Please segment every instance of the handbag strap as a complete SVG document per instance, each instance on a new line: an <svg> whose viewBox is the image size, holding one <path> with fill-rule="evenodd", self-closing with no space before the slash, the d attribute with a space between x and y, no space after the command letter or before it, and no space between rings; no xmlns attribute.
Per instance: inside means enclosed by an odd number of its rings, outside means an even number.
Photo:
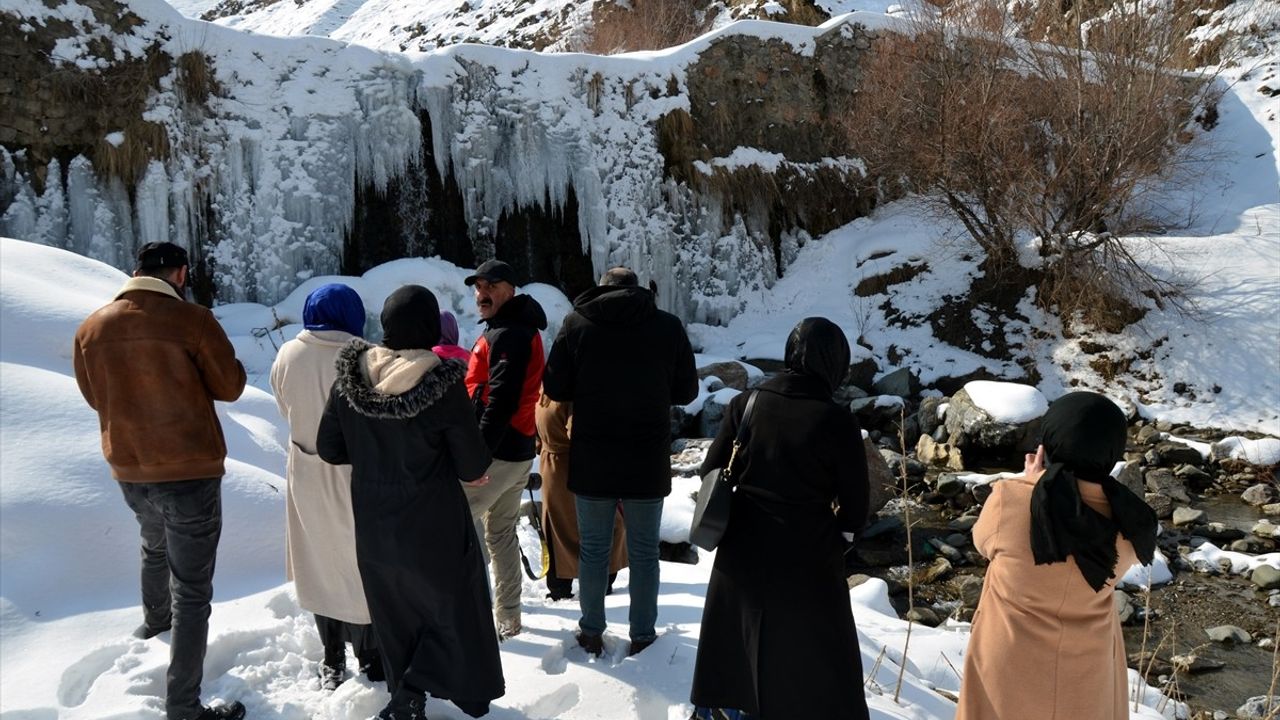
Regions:
<svg viewBox="0 0 1280 720"><path fill-rule="evenodd" d="M748 398L735 440L733 444L729 461L723 474L727 476L726 481L731 481L733 476L732 469L735 459L741 448L749 436L748 430L749 422L752 416L758 392L757 390L752 390Z"/></svg>

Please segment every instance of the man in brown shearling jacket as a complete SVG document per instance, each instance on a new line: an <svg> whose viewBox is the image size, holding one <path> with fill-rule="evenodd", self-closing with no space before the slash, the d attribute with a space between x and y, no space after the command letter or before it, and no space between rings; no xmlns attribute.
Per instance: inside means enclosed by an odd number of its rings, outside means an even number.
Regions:
<svg viewBox="0 0 1280 720"><path fill-rule="evenodd" d="M225 441L212 401L235 401L244 389L247 377L224 331L208 309L185 301L182 295L189 271L187 252L178 245L149 242L138 254L136 271L113 300L86 319L76 333L73 355L76 380L88 404L99 414L103 452L129 506L140 523L143 553L141 580L145 622L134 634L144 640L171 629L171 659L167 674L166 712L169 720L238 720L246 714L241 703L204 708L199 698L212 595L212 579L221 527L220 481L224 473Z"/></svg>

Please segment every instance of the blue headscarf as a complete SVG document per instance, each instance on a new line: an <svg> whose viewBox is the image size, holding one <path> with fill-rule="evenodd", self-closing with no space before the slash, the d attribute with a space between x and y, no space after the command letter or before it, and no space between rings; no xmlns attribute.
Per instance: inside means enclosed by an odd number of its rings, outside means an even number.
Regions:
<svg viewBox="0 0 1280 720"><path fill-rule="evenodd" d="M365 309L360 296L349 286L337 282L321 286L308 295L304 305L303 316L304 325L307 330L318 331L338 330L363 338L365 319Z"/></svg>

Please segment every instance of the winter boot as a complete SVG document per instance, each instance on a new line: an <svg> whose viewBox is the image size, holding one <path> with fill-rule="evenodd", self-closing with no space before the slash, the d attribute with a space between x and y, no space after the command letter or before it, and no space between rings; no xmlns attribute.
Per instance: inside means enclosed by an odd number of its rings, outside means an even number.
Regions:
<svg viewBox="0 0 1280 720"><path fill-rule="evenodd" d="M522 630L522 623L519 614L499 619L497 626L497 633L500 641L504 641L518 635Z"/></svg>
<svg viewBox="0 0 1280 720"><path fill-rule="evenodd" d="M322 690L333 692L345 679L345 647L340 653L326 651L325 658L319 669L320 685Z"/></svg>
<svg viewBox="0 0 1280 720"><path fill-rule="evenodd" d="M637 640L630 641L628 656L633 656L638 654L653 644L656 640L656 638L649 638L651 639Z"/></svg>
<svg viewBox="0 0 1280 720"><path fill-rule="evenodd" d="M164 632L171 630L171 622L158 627L152 627L144 623L136 628L132 633L132 636L138 639L145 640L152 638Z"/></svg>
<svg viewBox="0 0 1280 720"><path fill-rule="evenodd" d="M603 639L602 635L590 635L580 631L577 635L577 642L588 654L599 657L603 654Z"/></svg>
<svg viewBox="0 0 1280 720"><path fill-rule="evenodd" d="M191 720L243 720L246 714L246 710L243 704L237 701L227 705L204 707L200 713Z"/></svg>
<svg viewBox="0 0 1280 720"><path fill-rule="evenodd" d="M551 576L549 573L546 579L546 584L548 591L546 598L553 601L572 599L574 595L572 591L572 579L565 579Z"/></svg>
<svg viewBox="0 0 1280 720"><path fill-rule="evenodd" d="M358 656L359 672L365 675L367 679L373 682L384 682L386 678L382 663L381 656L377 651L363 653Z"/></svg>
<svg viewBox="0 0 1280 720"><path fill-rule="evenodd" d="M423 693L406 685L401 687L396 691L388 705L378 714L378 720L426 720L424 705L425 705L425 697Z"/></svg>

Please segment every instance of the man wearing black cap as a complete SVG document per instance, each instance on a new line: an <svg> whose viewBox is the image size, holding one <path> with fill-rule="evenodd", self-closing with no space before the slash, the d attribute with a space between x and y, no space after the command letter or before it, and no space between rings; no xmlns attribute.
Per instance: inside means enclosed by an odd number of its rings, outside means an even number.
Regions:
<svg viewBox="0 0 1280 720"><path fill-rule="evenodd" d="M488 326L473 347L465 381L468 392L476 406L481 430L494 459L488 471L489 485L465 488L477 529L492 560L498 633L503 640L521 631L520 595L522 586L520 557L516 531L522 490L526 487L534 455L535 409L540 390L545 357L540 332L548 326L544 310L530 295L516 295L517 278L514 269L504 261L488 260L464 281L473 288L479 313Z"/></svg>
<svg viewBox="0 0 1280 720"><path fill-rule="evenodd" d="M143 624L133 634L143 640L171 630L171 657L167 675L166 709L169 720L237 720L246 714L241 702L215 707L202 707L200 695L212 592L212 579L221 526L220 484L227 450L213 401L234 402L243 391L247 376L221 326L208 309L182 299L189 269L186 249L167 242L146 244L138 254L136 270L111 303L89 316L76 332L73 351L74 372L84 398L99 415L103 453L141 527Z"/></svg>

